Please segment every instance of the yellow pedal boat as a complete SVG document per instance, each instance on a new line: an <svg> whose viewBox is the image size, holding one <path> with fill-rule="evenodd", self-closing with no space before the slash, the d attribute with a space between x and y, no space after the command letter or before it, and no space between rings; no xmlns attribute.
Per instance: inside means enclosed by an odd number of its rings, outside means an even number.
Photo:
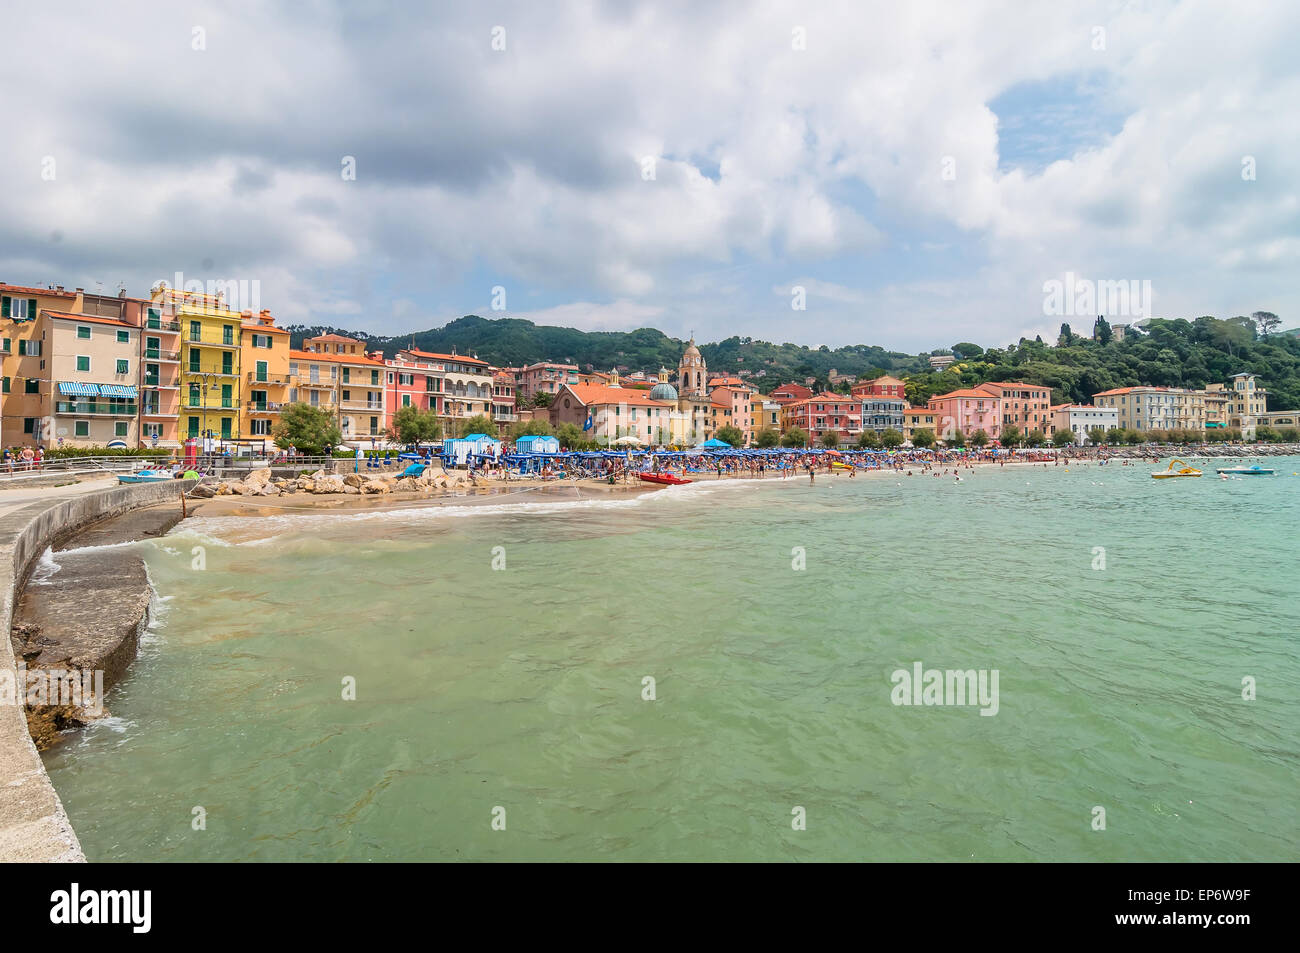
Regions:
<svg viewBox="0 0 1300 953"><path fill-rule="evenodd" d="M1201 470L1196 469L1188 465L1182 460L1174 458L1165 471L1154 472L1150 475L1155 479L1162 479L1182 477L1199 477L1203 475Z"/></svg>

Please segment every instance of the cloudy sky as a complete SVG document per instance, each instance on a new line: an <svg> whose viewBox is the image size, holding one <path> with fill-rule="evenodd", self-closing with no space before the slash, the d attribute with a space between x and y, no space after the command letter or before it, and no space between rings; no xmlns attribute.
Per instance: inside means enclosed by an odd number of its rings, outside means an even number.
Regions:
<svg viewBox="0 0 1300 953"><path fill-rule="evenodd" d="M601 330L649 326L710 341L734 334L813 345L867 343L918 352L968 339L990 346L1059 327L1062 317L1045 314L1044 282L1065 277L1150 281L1156 317L1277 311L1286 327L1299 325L1300 177L1300 4L1272 2L865 2L347 3L52 2L8 9L0 81L6 144L0 155L0 281L145 292L156 279L248 280L281 323L317 323L387 333L435 327L467 312ZM804 288L805 309L792 308L794 287Z"/></svg>

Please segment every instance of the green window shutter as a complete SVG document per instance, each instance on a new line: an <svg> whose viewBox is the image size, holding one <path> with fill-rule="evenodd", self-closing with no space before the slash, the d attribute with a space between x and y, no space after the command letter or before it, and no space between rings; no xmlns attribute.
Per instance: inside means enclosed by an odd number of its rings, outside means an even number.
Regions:
<svg viewBox="0 0 1300 953"><path fill-rule="evenodd" d="M9 318L11 314L11 300L10 296L2 296L0 299L0 317Z"/></svg>
<svg viewBox="0 0 1300 953"><path fill-rule="evenodd" d="M11 384L10 383L10 378L6 376L3 379L3 393L9 393Z"/></svg>
<svg viewBox="0 0 1300 953"><path fill-rule="evenodd" d="M26 355L26 346L27 342L26 339L19 339L19 345L18 354L21 356Z"/></svg>
<svg viewBox="0 0 1300 953"><path fill-rule="evenodd" d="M29 310L27 316L29 320L35 320L37 316L37 307L38 303L37 299L29 299Z"/></svg>

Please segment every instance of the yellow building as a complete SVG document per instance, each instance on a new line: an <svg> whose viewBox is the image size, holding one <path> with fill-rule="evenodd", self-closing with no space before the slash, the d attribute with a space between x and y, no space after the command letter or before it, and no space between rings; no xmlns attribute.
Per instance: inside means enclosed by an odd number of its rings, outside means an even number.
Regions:
<svg viewBox="0 0 1300 953"><path fill-rule="evenodd" d="M173 314L180 327L181 440L191 437L231 440L247 435L241 426L242 326L244 316L227 308L221 295L179 291L163 287L154 292L153 299L166 313Z"/></svg>
<svg viewBox="0 0 1300 953"><path fill-rule="evenodd" d="M259 315L244 314L241 326L241 352L239 360L243 370L244 399L240 411L240 431L244 437L252 439L263 438L269 439L282 409L288 401L290 384L290 332L274 326L274 319L268 310L262 310Z"/></svg>

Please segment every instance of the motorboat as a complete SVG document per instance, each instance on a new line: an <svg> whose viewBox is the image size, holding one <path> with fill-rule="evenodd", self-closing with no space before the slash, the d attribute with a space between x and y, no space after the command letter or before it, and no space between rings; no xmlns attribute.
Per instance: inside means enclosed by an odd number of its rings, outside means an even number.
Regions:
<svg viewBox="0 0 1300 953"><path fill-rule="evenodd" d="M173 475L170 471L154 470L142 470L127 474L118 474L119 484L140 484L158 482L173 479Z"/></svg>
<svg viewBox="0 0 1300 953"><path fill-rule="evenodd" d="M1220 468L1215 471L1219 474L1238 476L1272 475L1276 470L1269 468L1264 468L1256 464L1249 467Z"/></svg>

